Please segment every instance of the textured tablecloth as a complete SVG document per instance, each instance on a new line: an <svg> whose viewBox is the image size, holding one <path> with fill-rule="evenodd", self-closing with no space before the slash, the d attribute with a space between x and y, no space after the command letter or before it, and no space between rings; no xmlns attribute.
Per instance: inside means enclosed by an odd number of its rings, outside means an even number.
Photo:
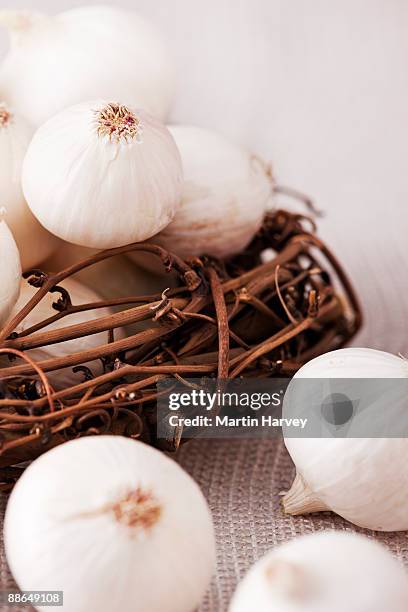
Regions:
<svg viewBox="0 0 408 612"><path fill-rule="evenodd" d="M377 533L356 528L349 523L331 513L327 512L307 517L286 517L281 510L279 493L290 486L294 469L281 439L263 441L251 440L234 440L224 441L198 440L184 445L177 460L198 482L207 498L213 514L217 540L217 573L199 612L223 612L227 610L228 604L237 582L245 573L254 561L271 548L296 536L324 529L339 529L360 531L386 544L396 557L408 565L408 535L404 533ZM0 556L0 588L9 588L15 586L8 570L5 557L3 552ZM1 496L1 511L5 509L6 495ZM16 608L1 608L5 611L15 612ZM26 611L31 608L19 608Z"/></svg>

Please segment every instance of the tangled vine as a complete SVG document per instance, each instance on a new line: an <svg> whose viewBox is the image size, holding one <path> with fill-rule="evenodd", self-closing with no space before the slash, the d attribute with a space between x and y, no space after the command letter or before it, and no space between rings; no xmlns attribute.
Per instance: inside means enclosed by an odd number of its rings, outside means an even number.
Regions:
<svg viewBox="0 0 408 612"><path fill-rule="evenodd" d="M116 434L138 438L167 450L176 450L180 440L176 433L167 440L158 440L156 434L157 382L164 378L173 378L188 385L187 377L269 377L293 374L306 362L319 354L345 345L359 329L362 319L359 303L348 277L332 252L316 235L313 221L306 216L278 210L267 214L262 229L244 252L224 262L207 257L184 260L158 246L148 243L135 244L98 253L58 273L35 270L25 274L26 281L38 289L34 296L0 332L0 479L3 490L11 488L23 468L23 464L50 448L72 438L94 434ZM86 304L73 304L63 280L100 261L131 251L149 252L160 259L166 271L175 271L180 279L178 288L167 289L165 275L161 294L144 296L128 296ZM106 342L96 348L35 362L29 350L106 331ZM47 319L19 333L15 331L31 311L50 291L58 296ZM58 389L58 371L70 367L79 379L75 384ZM88 310L94 311L95 319L70 326L69 315ZM143 323L141 327L125 338L116 338L118 328ZM115 306L115 314L98 317L98 309ZM67 324L50 330L48 325L63 319Z"/></svg>

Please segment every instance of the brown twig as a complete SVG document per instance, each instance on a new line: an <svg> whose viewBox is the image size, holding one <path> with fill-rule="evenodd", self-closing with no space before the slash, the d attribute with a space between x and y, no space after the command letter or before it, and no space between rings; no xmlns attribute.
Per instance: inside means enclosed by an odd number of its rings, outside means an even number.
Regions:
<svg viewBox="0 0 408 612"><path fill-rule="evenodd" d="M216 271L213 267L210 267L208 271L209 279L216 312L218 327L218 379L225 379L228 377L229 367L229 330L228 315L223 292L222 286Z"/></svg>
<svg viewBox="0 0 408 612"><path fill-rule="evenodd" d="M186 261L153 244L132 245L96 254L57 273L33 271L26 276L39 289L22 310L0 331L0 354L2 358L0 372L0 466L4 479L0 487L7 489L18 470L8 468L34 458L49 448L74 437L107 433L137 437L156 444L156 401L163 393L156 385L167 378L191 387L196 384L187 377L200 378L217 375L218 382L239 376L291 375L309 359L323 352L343 346L358 331L362 321L360 304L353 288L340 263L327 246L315 236L313 222L305 216L278 210L267 215L263 227L244 253L223 262L205 258ZM73 304L63 285L65 279L106 259L131 251L146 251L157 256L167 270L173 269L179 274L180 286L169 291L164 278L162 293L149 296L128 296L86 304ZM31 326L29 319L31 311L49 292L61 294L55 305L58 312ZM63 325L70 314L114 306L117 312L82 323ZM75 350L75 339L109 331L109 341L87 350ZM61 369L73 367L79 381L54 391ZM127 337L115 339L112 331L140 321L145 326ZM170 433L166 449L177 449L181 431ZM73 341L73 351L58 357L58 345ZM261 263L261 253L270 247L277 255L267 263ZM39 360L36 351L53 346L49 358ZM95 361L103 362L103 373L95 374ZM25 331L19 332L20 324L26 319ZM13 361L7 363L7 353Z"/></svg>

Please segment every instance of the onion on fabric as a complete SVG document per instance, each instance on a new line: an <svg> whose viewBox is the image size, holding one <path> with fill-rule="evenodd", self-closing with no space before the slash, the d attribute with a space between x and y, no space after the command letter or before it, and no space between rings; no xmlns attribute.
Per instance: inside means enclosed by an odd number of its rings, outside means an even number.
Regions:
<svg viewBox="0 0 408 612"><path fill-rule="evenodd" d="M119 436L88 436L61 445L44 454L28 467L14 489L8 503L4 526L6 555L13 574L21 590L39 590L64 589L64 608L72 612L194 612L209 583L215 565L215 539L210 512L198 485L176 463L157 450L140 442ZM49 608L40 606L39 610L46 612Z"/></svg>
<svg viewBox="0 0 408 612"><path fill-rule="evenodd" d="M326 510L331 510L355 524L367 528L382 531L408 530L408 472L406 468L408 460L408 438L384 437L370 437L370 409L373 420L378 418L378 412L371 408L375 401L380 401L381 414L388 406L389 412L385 417L391 419L401 415L401 428L405 426L408 401L406 396L398 399L395 409L390 404L393 398L378 398L374 388L375 397L361 407L365 411L353 416L357 425L362 417L366 434L353 437L353 429L348 430L348 436L307 437L299 438L285 435L285 443L296 467L296 476L291 488L283 498L283 506L286 512L293 515ZM346 386L351 387L346 379L408 379L408 362L404 359L385 352L363 348L346 348L324 354L305 364L295 375L293 384L302 379L345 379ZM294 386L292 406L289 415L286 395L283 407L284 416L291 416L296 408L296 386ZM352 398L356 402L363 402L364 398ZM302 393L302 404L306 401ZM348 427L353 428L353 420ZM286 393L290 393L291 385Z"/></svg>
<svg viewBox="0 0 408 612"><path fill-rule="evenodd" d="M329 531L305 535L290 541L272 550L253 566L238 586L228 612L392 612L406 612L408 605L408 577L404 570L385 547L377 542L353 533L336 531Z"/></svg>

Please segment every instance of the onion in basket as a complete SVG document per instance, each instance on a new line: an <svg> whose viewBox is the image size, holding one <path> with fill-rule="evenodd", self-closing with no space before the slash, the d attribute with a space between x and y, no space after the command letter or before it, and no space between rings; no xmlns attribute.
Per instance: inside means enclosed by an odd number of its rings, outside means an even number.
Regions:
<svg viewBox="0 0 408 612"><path fill-rule="evenodd" d="M108 331L95 334L39 348L35 348L27 351L28 355L37 362L57 357L61 357L93 348L108 342ZM44 298L19 325L15 331L19 332L24 331L48 318L58 314L52 306L61 296L57 293L48 293ZM47 331L89 321L112 314L112 310L108 308L95 309L69 315L49 325L41 331ZM92 290L77 281L69 278L62 282L61 286L67 290L74 305L91 303L101 301L101 297ZM67 368L54 374L50 372L49 376L54 386L58 388L82 382L81 374L73 373L72 368ZM24 281L21 286L20 297L10 316L16 315L38 290ZM86 363L99 374L101 367L100 362ZM115 338L123 337L123 332L121 329L115 331Z"/></svg>
<svg viewBox="0 0 408 612"><path fill-rule="evenodd" d="M261 226L264 216L272 201L273 183L270 171L266 164L245 149L230 142L220 134L193 126L176 125L169 128L181 155L185 180L183 189L181 206L176 212L174 218L152 241L161 245L168 250L183 257L200 256L204 254L220 258L225 258L241 252L250 242ZM143 264L153 266L157 270L157 262L151 257L135 253L132 257Z"/></svg>
<svg viewBox="0 0 408 612"><path fill-rule="evenodd" d="M118 101L97 100L85 102L63 110L38 128L28 148L23 164L22 179L23 191L30 209L44 227L57 236L68 242L91 248L102 249L122 246L147 239L159 232L172 220L180 204L183 181L180 156L174 140L169 131L161 122L143 111Z"/></svg>
<svg viewBox="0 0 408 612"><path fill-rule="evenodd" d="M13 237L5 221L0 220L0 253L1 271L0 294L0 326L5 322L18 298L20 289L21 275L21 266L19 252Z"/></svg>
<svg viewBox="0 0 408 612"><path fill-rule="evenodd" d="M0 89L4 97L11 103L36 127L66 107L100 96L124 100L146 109L161 119L165 119L172 101L174 90L174 73L170 55L154 27L140 18L136 12L111 6L84 6L65 11L56 15L48 15L33 11L6 9L0 10L0 24L10 31L10 48L0 68Z"/></svg>
<svg viewBox="0 0 408 612"><path fill-rule="evenodd" d="M23 195L21 183L21 178L23 159L32 136L33 130L24 118L18 114L7 104L0 102L0 217L3 213L4 219L12 232L20 252L22 266L23 270L31 269L45 260L56 248L59 241L41 226L28 207Z"/></svg>

